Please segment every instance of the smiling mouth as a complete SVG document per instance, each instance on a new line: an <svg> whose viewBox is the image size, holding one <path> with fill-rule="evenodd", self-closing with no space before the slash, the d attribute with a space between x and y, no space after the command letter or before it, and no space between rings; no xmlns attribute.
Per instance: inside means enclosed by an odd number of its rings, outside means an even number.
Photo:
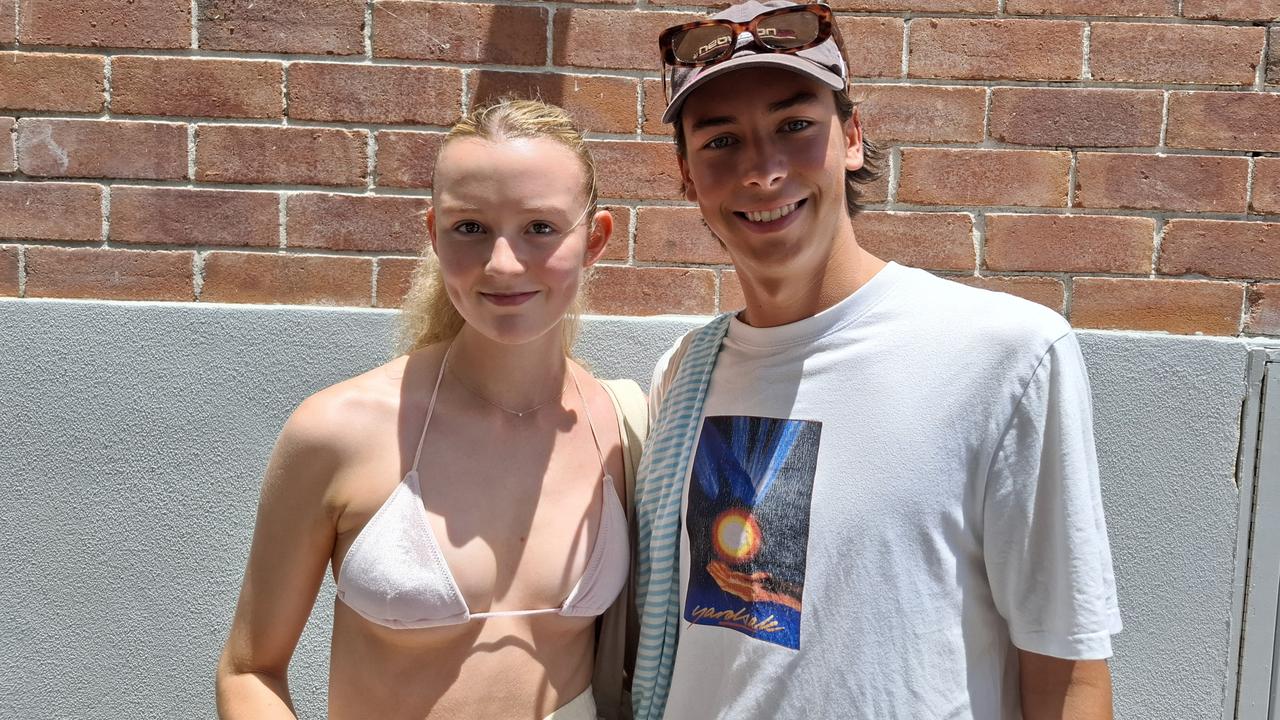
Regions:
<svg viewBox="0 0 1280 720"><path fill-rule="evenodd" d="M480 295L492 303L505 306L522 304L536 295L536 291L498 293L481 291Z"/></svg>
<svg viewBox="0 0 1280 720"><path fill-rule="evenodd" d="M745 212L735 211L734 214L751 222L758 223L766 223L775 221L787 216L792 213L804 204L806 199L791 203L770 210L762 211L753 211Z"/></svg>

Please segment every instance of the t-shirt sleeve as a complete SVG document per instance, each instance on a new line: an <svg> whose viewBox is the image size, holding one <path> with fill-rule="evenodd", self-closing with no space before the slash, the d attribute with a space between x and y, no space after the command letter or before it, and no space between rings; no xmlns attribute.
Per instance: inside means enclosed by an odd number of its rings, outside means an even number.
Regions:
<svg viewBox="0 0 1280 720"><path fill-rule="evenodd" d="M1008 623L1012 644L1023 650L1066 659L1099 659L1111 656L1111 635L1121 630L1113 570L1102 505L1092 427L1092 410L1088 377L1075 335L1069 332L1050 346L1024 389L994 453L987 479L983 515L984 555L995 606Z"/></svg>

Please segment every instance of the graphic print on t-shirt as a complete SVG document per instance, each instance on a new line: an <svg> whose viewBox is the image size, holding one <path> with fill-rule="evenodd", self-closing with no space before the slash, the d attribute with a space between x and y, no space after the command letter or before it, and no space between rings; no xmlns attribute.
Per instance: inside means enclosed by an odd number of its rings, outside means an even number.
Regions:
<svg viewBox="0 0 1280 720"><path fill-rule="evenodd" d="M744 416L714 416L705 418L694 459L686 515L690 562L684 617L687 622L728 628L771 643L798 650L812 490L822 425L816 421Z"/></svg>

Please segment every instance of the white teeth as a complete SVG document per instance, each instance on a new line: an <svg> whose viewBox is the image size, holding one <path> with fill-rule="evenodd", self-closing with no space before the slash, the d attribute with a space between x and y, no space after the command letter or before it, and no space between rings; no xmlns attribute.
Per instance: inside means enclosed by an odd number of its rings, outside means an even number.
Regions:
<svg viewBox="0 0 1280 720"><path fill-rule="evenodd" d="M745 212L746 217L753 222L769 222L777 220L788 215L798 207L799 203L795 202L769 211L753 212Z"/></svg>

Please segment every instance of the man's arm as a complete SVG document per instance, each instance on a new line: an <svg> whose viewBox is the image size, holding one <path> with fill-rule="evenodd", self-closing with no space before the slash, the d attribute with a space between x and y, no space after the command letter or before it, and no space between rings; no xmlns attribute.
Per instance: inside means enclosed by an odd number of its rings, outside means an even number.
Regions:
<svg viewBox="0 0 1280 720"><path fill-rule="evenodd" d="M1019 650L1021 703L1024 720L1112 720L1112 689L1109 668L1106 660L1067 660Z"/></svg>

